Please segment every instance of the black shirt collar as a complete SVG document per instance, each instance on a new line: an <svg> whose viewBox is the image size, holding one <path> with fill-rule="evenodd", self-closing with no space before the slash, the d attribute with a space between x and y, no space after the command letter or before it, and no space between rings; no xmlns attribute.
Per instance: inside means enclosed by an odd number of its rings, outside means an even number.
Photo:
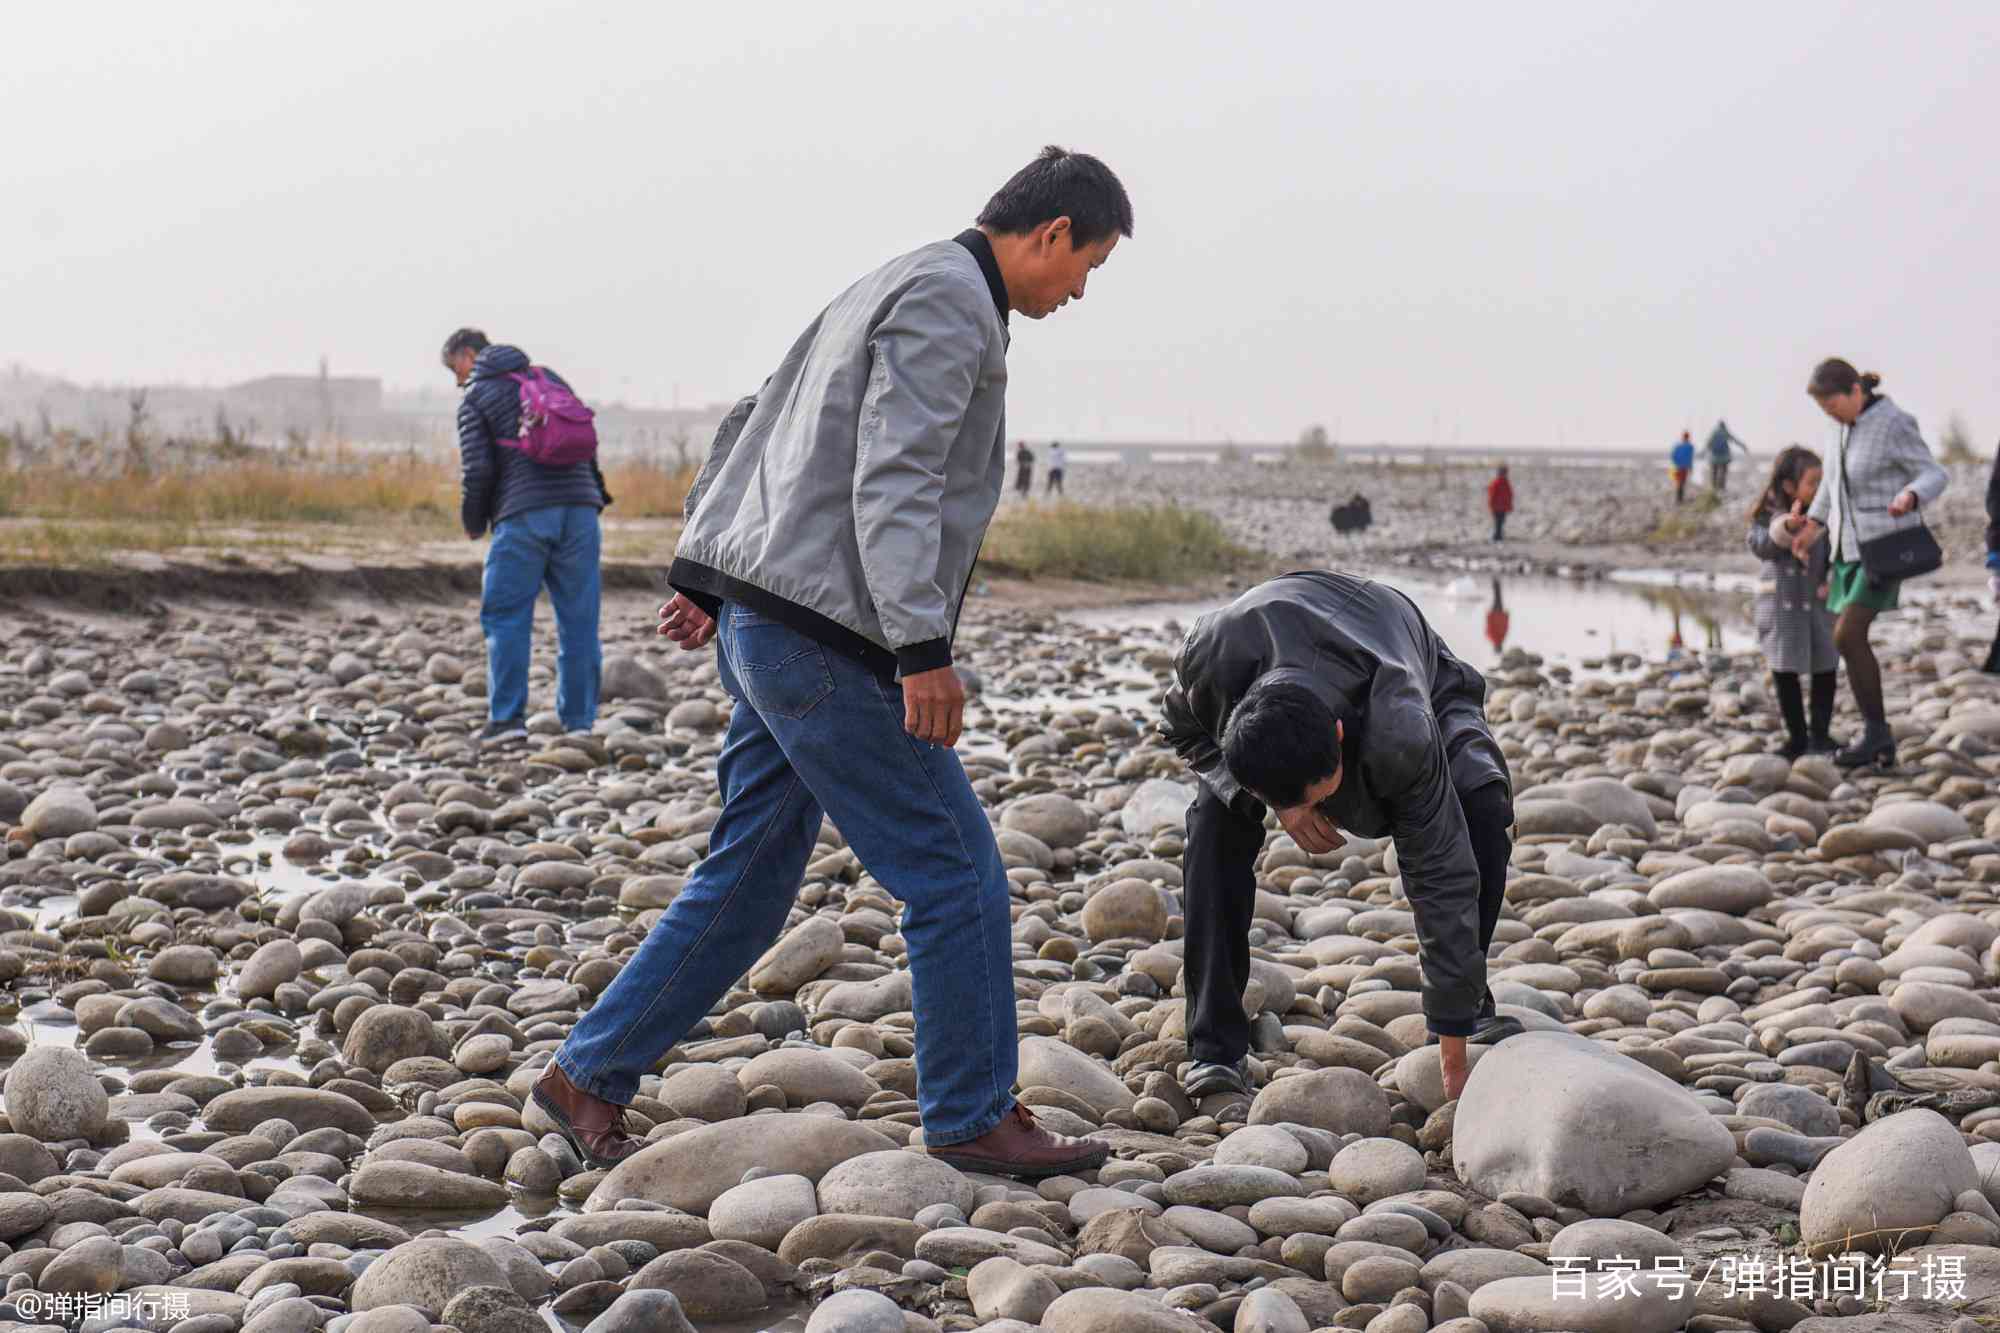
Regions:
<svg viewBox="0 0 2000 1333"><path fill-rule="evenodd" d="M1008 324L1010 309L1006 286L988 238L976 227L961 233L953 239L972 254L984 275L1003 325Z"/></svg>

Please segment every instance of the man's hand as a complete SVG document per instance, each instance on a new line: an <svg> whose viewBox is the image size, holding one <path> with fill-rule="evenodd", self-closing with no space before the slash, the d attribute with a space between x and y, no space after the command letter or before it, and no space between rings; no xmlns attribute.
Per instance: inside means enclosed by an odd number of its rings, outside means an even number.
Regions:
<svg viewBox="0 0 2000 1333"><path fill-rule="evenodd" d="M903 677L902 686L906 709L906 730L914 737L936 745L954 746L961 736L965 701L963 688L955 669L948 665Z"/></svg>
<svg viewBox="0 0 2000 1333"><path fill-rule="evenodd" d="M1888 507L1888 512L1891 517L1900 518L1906 515L1918 506L1918 498L1913 491L1906 490L1895 497Z"/></svg>
<svg viewBox="0 0 2000 1333"><path fill-rule="evenodd" d="M694 650L706 646L713 638L717 629L715 620L697 605L681 594L676 594L673 599L659 608L657 634L676 643L684 650Z"/></svg>
<svg viewBox="0 0 2000 1333"><path fill-rule="evenodd" d="M1313 804L1279 809L1278 816L1282 827L1302 849L1311 854L1329 853L1342 843L1342 835L1338 827Z"/></svg>
<svg viewBox="0 0 2000 1333"><path fill-rule="evenodd" d="M1803 564L1808 562L1811 549L1825 531L1825 526L1807 517L1794 536L1791 548L1794 558Z"/></svg>
<svg viewBox="0 0 2000 1333"><path fill-rule="evenodd" d="M1462 1096L1469 1074L1469 1065L1466 1039L1458 1036L1439 1035L1439 1051L1446 1101L1456 1101Z"/></svg>

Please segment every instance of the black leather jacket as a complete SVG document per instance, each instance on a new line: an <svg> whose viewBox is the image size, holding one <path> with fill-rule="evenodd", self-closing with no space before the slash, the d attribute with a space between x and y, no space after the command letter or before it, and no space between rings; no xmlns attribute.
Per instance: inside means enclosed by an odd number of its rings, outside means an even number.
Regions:
<svg viewBox="0 0 2000 1333"><path fill-rule="evenodd" d="M1197 621L1181 649L1165 704L1164 736L1218 798L1262 819L1263 809L1228 773L1218 746L1230 713L1255 680L1269 672L1285 671L1319 695L1345 724L1342 785L1322 806L1340 828L1368 837L1392 836L1419 938L1424 975L1424 1008L1434 1032L1461 1035L1471 1032L1486 985L1485 957L1478 940L1480 880L1458 794L1509 779L1507 764L1484 719L1485 679L1451 653L1409 597L1372 580L1326 571L1303 571L1276 577Z"/></svg>

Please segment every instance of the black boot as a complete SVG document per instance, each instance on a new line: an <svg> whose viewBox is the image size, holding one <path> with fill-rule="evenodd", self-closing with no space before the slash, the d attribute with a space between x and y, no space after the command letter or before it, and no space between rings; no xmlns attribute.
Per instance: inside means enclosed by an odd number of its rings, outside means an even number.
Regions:
<svg viewBox="0 0 2000 1333"><path fill-rule="evenodd" d="M1835 708L1837 681L1835 672L1829 671L1814 674L1811 681L1810 716L1810 731L1806 753L1815 754L1834 753L1842 747L1830 734L1830 727Z"/></svg>
<svg viewBox="0 0 2000 1333"><path fill-rule="evenodd" d="M2000 674L2000 633L1996 633L1996 638L1981 669L1985 674Z"/></svg>
<svg viewBox="0 0 2000 1333"><path fill-rule="evenodd" d="M1775 694L1787 728L1788 739L1776 752L1787 760L1795 760L1808 751L1807 721L1798 673L1774 672L1772 677Z"/></svg>
<svg viewBox="0 0 2000 1333"><path fill-rule="evenodd" d="M1863 735L1855 744L1835 754L1834 762L1841 767L1852 768L1872 766L1893 767L1895 763L1895 741L1887 722L1870 719L1865 722Z"/></svg>

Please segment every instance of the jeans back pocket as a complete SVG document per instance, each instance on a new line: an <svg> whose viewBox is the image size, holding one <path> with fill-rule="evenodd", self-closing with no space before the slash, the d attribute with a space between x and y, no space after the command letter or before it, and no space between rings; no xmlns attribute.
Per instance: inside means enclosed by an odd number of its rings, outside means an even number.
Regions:
<svg viewBox="0 0 2000 1333"><path fill-rule="evenodd" d="M782 623L733 603L726 610L731 662L747 699L762 714L800 720L834 691L834 682L823 644Z"/></svg>

